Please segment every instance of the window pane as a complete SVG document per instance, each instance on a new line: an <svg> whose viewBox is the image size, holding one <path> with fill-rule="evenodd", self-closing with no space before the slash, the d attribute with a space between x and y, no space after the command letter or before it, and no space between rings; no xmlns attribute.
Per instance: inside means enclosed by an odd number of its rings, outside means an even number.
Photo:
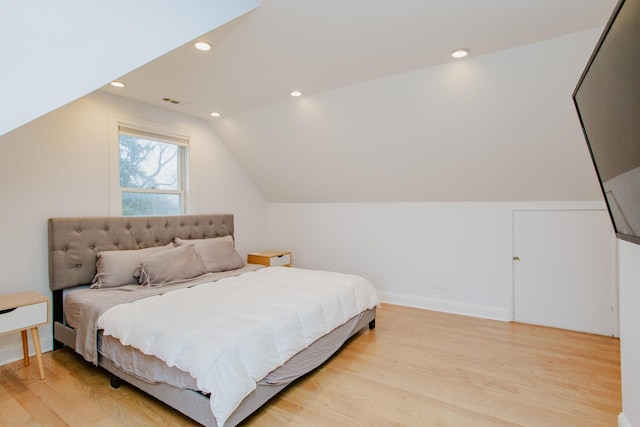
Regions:
<svg viewBox="0 0 640 427"><path fill-rule="evenodd" d="M120 133L119 137L120 163L120 186L127 188L144 188L167 189L175 190L180 189L179 175L180 153L180 146L141 138Z"/></svg>
<svg viewBox="0 0 640 427"><path fill-rule="evenodd" d="M176 194L139 193L136 192L122 192L122 215L126 216L135 215L181 215L180 200L180 195Z"/></svg>

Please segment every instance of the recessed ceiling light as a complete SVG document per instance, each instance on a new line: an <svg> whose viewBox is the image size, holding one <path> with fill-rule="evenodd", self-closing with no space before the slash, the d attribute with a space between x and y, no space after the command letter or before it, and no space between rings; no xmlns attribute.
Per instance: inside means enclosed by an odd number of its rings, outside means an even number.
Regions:
<svg viewBox="0 0 640 427"><path fill-rule="evenodd" d="M293 91L289 94L293 97L298 97L302 95L303 94L299 91Z"/></svg>
<svg viewBox="0 0 640 427"><path fill-rule="evenodd" d="M202 51L207 51L211 49L212 47L210 43L203 41L199 41L194 43L195 48Z"/></svg>
<svg viewBox="0 0 640 427"><path fill-rule="evenodd" d="M210 116L215 117L219 117L222 115L218 112L212 112L211 111Z"/></svg>
<svg viewBox="0 0 640 427"><path fill-rule="evenodd" d="M125 87L125 83L118 81L113 81L109 84L115 87L120 88Z"/></svg>
<svg viewBox="0 0 640 427"><path fill-rule="evenodd" d="M468 49L455 49L451 54L452 57L457 58L463 58L467 56L470 52Z"/></svg>

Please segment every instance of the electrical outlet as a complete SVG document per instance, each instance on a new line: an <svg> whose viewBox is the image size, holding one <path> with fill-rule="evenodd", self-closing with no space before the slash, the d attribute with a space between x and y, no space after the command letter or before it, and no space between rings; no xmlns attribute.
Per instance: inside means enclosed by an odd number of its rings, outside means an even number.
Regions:
<svg viewBox="0 0 640 427"><path fill-rule="evenodd" d="M444 281L443 281L437 280L439 281L434 281L434 287L437 289L445 289L445 285Z"/></svg>

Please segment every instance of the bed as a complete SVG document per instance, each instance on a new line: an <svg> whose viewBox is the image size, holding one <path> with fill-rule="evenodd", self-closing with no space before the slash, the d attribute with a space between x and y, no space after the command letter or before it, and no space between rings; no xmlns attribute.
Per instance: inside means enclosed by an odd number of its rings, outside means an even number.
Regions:
<svg viewBox="0 0 640 427"><path fill-rule="evenodd" d="M285 267L266 267L238 262L238 256L233 247L234 223L232 214L171 216L50 218L48 222L50 288L53 294L53 321L54 349L67 346L110 373L113 388L124 380L204 425L226 427L236 425L295 380L321 365L351 337L364 328L374 329L378 296L369 282L358 276ZM133 261L138 265L134 281L120 269L130 270Z"/></svg>

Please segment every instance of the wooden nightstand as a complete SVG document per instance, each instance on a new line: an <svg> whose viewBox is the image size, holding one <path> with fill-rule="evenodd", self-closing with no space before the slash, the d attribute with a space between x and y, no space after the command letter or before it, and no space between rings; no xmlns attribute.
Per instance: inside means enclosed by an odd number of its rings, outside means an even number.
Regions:
<svg viewBox="0 0 640 427"><path fill-rule="evenodd" d="M269 251L265 251L253 253L248 254L248 258L247 262L253 264L258 264L268 266L282 266L291 267L292 263L291 258L291 252L279 251L275 251L271 250Z"/></svg>
<svg viewBox="0 0 640 427"><path fill-rule="evenodd" d="M39 335L37 326L48 322L49 316L49 299L41 294L31 291L24 292L0 296L0 334L21 331L23 348L24 362L24 367L29 366L29 354L27 336L27 329L31 330L40 376L41 379L45 379L44 369L42 359Z"/></svg>

